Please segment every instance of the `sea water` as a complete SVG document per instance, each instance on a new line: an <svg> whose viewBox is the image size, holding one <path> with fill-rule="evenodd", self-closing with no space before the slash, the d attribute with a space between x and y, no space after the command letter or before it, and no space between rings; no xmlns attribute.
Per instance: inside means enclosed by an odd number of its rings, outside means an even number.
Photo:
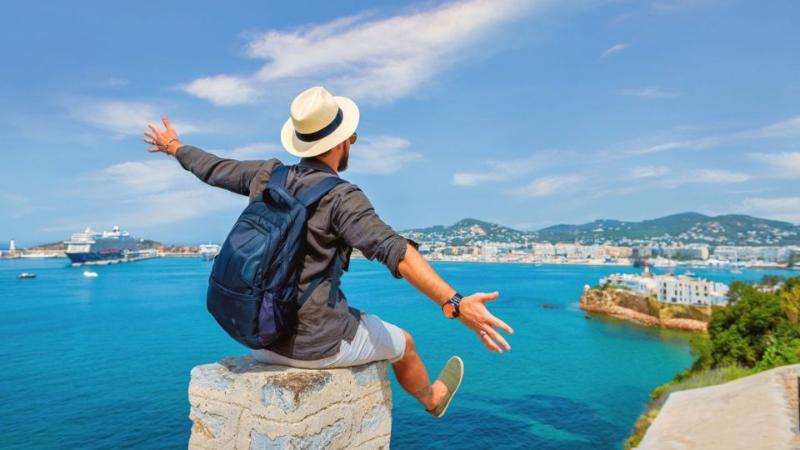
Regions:
<svg viewBox="0 0 800 450"><path fill-rule="evenodd" d="M577 307L583 287L614 271L636 272L631 268L459 263L434 263L435 268L461 293L499 290L499 300L487 304L493 313L513 326L512 351L501 354L487 352L474 332L440 314L440 308L376 263L355 259L342 284L350 304L410 331L433 379L451 355L460 355L465 363L465 380L444 419L434 419L393 381L394 398L392 448L553 448L619 448L648 399L648 392L691 364L687 333L649 328L582 312ZM220 329L205 309L205 288L211 264L194 258L168 258L95 268L98 278L83 277L83 269L68 267L66 260L0 260L0 448L185 448L190 432L187 389L191 367L247 352ZM735 279L755 280L771 271L749 271L734 275L729 272L694 270L699 276L725 282ZM37 272L36 280L16 280L17 272Z"/></svg>

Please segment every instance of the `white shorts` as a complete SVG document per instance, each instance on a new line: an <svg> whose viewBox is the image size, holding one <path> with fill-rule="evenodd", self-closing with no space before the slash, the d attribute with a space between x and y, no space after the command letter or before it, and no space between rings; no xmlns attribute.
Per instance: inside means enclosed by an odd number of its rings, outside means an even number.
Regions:
<svg viewBox="0 0 800 450"><path fill-rule="evenodd" d="M380 360L388 360L393 363L403 358L405 350L405 337L401 329L394 325L383 321L376 315L362 313L357 330L352 342L342 341L338 353L319 360L299 360L285 357L266 349L253 350L252 355L255 360L266 364L281 365L300 368L317 369L356 366Z"/></svg>

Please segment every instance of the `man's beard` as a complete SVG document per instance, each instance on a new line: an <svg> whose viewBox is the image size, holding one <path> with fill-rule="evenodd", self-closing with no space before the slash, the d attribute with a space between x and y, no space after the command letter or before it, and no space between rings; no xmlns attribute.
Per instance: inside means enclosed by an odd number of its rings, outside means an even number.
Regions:
<svg viewBox="0 0 800 450"><path fill-rule="evenodd" d="M348 148L343 154L343 155L339 162L337 172L341 172L346 170L348 166L349 155L350 151Z"/></svg>

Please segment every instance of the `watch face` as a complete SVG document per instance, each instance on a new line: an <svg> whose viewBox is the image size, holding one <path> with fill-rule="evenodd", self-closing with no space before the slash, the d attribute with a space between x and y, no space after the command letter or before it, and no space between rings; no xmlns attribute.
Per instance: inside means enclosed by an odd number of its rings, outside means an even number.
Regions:
<svg viewBox="0 0 800 450"><path fill-rule="evenodd" d="M447 318L454 318L455 316L455 306L451 303L446 303L443 307L443 311Z"/></svg>

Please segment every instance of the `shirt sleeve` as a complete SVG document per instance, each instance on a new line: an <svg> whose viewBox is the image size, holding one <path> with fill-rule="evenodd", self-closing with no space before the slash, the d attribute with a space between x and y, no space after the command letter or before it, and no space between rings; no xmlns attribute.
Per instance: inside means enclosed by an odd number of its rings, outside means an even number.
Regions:
<svg viewBox="0 0 800 450"><path fill-rule="evenodd" d="M202 181L212 186L222 188L238 194L249 196L252 183L257 174L265 169L270 169L280 163L277 159L240 161L232 159L225 159L192 146L185 145L179 148L176 153L176 158L183 168L191 172Z"/></svg>
<svg viewBox="0 0 800 450"><path fill-rule="evenodd" d="M349 184L338 193L334 201L332 212L332 225L336 234L342 237L346 244L361 251L368 260L377 260L386 266L395 278L402 278L398 271L399 262L404 258L408 241L380 219L366 195L355 185Z"/></svg>

